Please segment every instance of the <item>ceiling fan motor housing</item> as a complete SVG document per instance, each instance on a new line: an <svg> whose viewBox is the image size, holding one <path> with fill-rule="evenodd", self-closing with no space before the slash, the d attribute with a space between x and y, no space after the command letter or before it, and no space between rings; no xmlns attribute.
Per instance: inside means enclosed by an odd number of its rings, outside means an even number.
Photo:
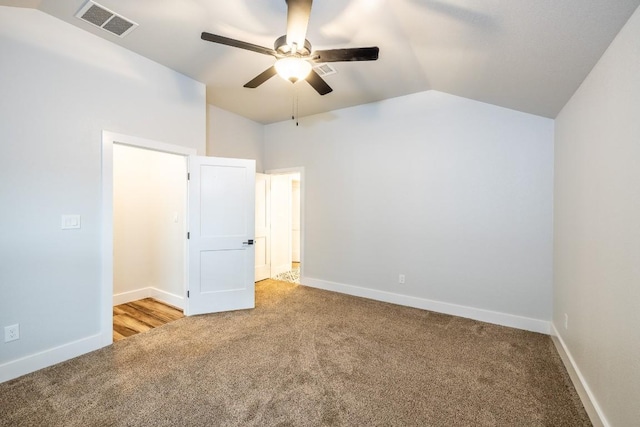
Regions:
<svg viewBox="0 0 640 427"><path fill-rule="evenodd" d="M286 42L286 34L275 40L274 46L274 50L279 54L286 56L293 55L303 57L309 56L312 51L312 47L309 41L305 38L304 46L297 46L296 52L292 52L292 46L289 46Z"/></svg>

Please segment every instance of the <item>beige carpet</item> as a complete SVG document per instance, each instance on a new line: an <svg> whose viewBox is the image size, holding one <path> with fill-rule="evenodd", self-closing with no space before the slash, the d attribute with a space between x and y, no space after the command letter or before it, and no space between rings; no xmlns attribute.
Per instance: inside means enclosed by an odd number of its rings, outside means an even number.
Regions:
<svg viewBox="0 0 640 427"><path fill-rule="evenodd" d="M257 285L257 306L255 310L185 318L56 366L0 384L0 426L260 426L267 425L294 426L335 425L364 426L582 426L590 424L549 337L543 335L322 291L284 282L264 281Z"/></svg>

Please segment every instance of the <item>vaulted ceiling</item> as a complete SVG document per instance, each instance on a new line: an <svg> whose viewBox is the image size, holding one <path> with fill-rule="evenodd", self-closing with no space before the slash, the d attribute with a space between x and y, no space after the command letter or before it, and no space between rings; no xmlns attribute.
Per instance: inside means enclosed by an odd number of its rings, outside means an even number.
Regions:
<svg viewBox="0 0 640 427"><path fill-rule="evenodd" d="M295 99L302 116L381 100L432 89L551 118L557 115L637 7L639 0L314 0L307 36L314 49L369 46L380 46L380 58L373 62L342 62L332 64L337 72L324 78L335 91L322 97L304 82L292 83L275 77L255 89L243 88L244 84L274 63L273 57L203 41L199 35L205 31L271 48L275 40L286 31L287 7L285 0L98 0L99 4L140 25L123 39L74 17L87 0L0 0L0 5L33 7L142 55L206 84L209 103L262 123L270 123L290 118Z"/></svg>

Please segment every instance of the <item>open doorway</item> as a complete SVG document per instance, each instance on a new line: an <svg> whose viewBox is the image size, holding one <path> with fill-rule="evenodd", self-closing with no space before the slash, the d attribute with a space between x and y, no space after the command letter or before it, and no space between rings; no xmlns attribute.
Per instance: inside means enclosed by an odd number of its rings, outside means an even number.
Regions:
<svg viewBox="0 0 640 427"><path fill-rule="evenodd" d="M266 174L256 174L256 282L269 278L296 283L300 283L301 272L303 267L303 246L304 175L303 167L268 171Z"/></svg>
<svg viewBox="0 0 640 427"><path fill-rule="evenodd" d="M187 159L197 153L195 149L127 135L103 131L102 140L102 263L102 282L100 311L101 327L101 343L106 346L114 341L114 307L151 297L160 297L163 303L167 303L179 310L184 308L187 273L186 265L187 255L183 233L177 250L164 248L157 251L172 251L178 259L171 263L173 287L154 286L151 275L143 273L158 263L152 260L158 255L149 255L149 248L153 243L153 232L144 225L154 216L166 218L166 214L151 212L120 215L121 219L116 219L113 212L122 210L117 204L127 203L126 199L140 199L151 198L151 194L141 188L141 183L137 182L148 174L147 160L138 158L139 164L135 165L131 158L127 159L128 175L123 175L119 169L123 166L121 154L129 149L138 154L164 154L173 155L174 163L181 163L182 178L172 178L176 182L180 181L185 191L182 202L175 202L169 216L169 221L173 228L185 227L186 215ZM131 239L138 232L146 233L147 239ZM121 190L128 187L138 190L123 194ZM122 262L122 257L131 254L131 262ZM160 311L158 307L147 308L137 310ZM160 199L157 195L158 190L153 190L155 199ZM178 223L174 222L176 210L178 214ZM151 288L156 288L159 292L152 293ZM156 164L155 169L161 168Z"/></svg>
<svg viewBox="0 0 640 427"><path fill-rule="evenodd" d="M254 258L253 241L254 232L255 160L197 156L195 149L173 145L151 140L103 131L102 144L102 265L100 317L101 321L100 341L103 346L113 343L114 269L114 145L131 146L153 151L178 155L186 161L188 173L183 174L182 181L188 189L188 200L185 204L186 214L183 219L190 229L182 234L183 248L183 279L180 294L169 292L159 292L162 298L170 298L170 304L183 308L186 316L255 308ZM153 287L143 283L142 288ZM170 218L176 219L172 212Z"/></svg>
<svg viewBox="0 0 640 427"><path fill-rule="evenodd" d="M292 177L292 220L291 224L292 232L292 267L293 271L297 276L297 283L299 283L299 274L301 262L300 252L301 246L301 216L300 193L300 175L299 173Z"/></svg>
<svg viewBox="0 0 640 427"><path fill-rule="evenodd" d="M183 317L185 281L187 178L187 161L186 156L115 143L113 150L113 340L116 341L154 328Z"/></svg>
<svg viewBox="0 0 640 427"><path fill-rule="evenodd" d="M285 174L272 175L272 191L271 206L272 228L271 242L273 258L272 271L272 278L293 283L300 283L300 239L301 235L300 214L300 173L289 173Z"/></svg>

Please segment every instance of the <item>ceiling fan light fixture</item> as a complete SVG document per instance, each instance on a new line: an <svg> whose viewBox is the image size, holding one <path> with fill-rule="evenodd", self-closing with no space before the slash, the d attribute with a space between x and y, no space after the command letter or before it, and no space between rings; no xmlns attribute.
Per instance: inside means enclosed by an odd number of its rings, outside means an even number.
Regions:
<svg viewBox="0 0 640 427"><path fill-rule="evenodd" d="M293 83L306 78L309 74L311 72L312 66L309 62L303 59L295 57L286 57L276 61L275 65L274 65L278 75L285 80L291 81Z"/></svg>

